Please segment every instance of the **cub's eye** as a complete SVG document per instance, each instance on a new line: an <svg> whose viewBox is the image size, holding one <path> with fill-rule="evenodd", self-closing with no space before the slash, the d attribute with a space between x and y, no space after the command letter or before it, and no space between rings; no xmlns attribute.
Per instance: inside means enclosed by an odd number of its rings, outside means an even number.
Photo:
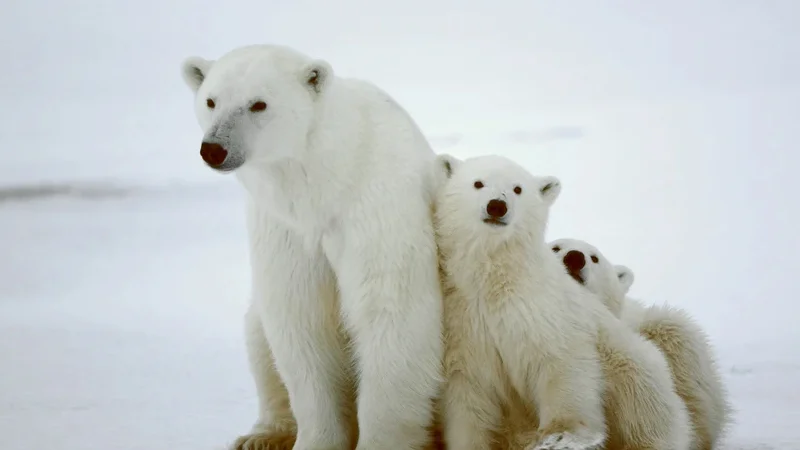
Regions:
<svg viewBox="0 0 800 450"><path fill-rule="evenodd" d="M514 193L518 195L520 195L522 192L522 188L520 186L516 186L514 189Z"/></svg>
<svg viewBox="0 0 800 450"><path fill-rule="evenodd" d="M561 250L559 246L556 246L552 248L553 252L557 253Z"/></svg>
<svg viewBox="0 0 800 450"><path fill-rule="evenodd" d="M480 189L484 187L484 184L480 181L475 181L474 185L475 189Z"/></svg>
<svg viewBox="0 0 800 450"><path fill-rule="evenodd" d="M210 98L209 97L206 101L206 104L209 109L214 109L215 107L215 102Z"/></svg>
<svg viewBox="0 0 800 450"><path fill-rule="evenodd" d="M598 263L599 261L598 257L594 255L593 256L592 254L591 259L593 263Z"/></svg>
<svg viewBox="0 0 800 450"><path fill-rule="evenodd" d="M252 112L259 112L263 111L267 108L267 104L266 103L262 101L258 101L258 102L253 103L250 108L251 113Z"/></svg>

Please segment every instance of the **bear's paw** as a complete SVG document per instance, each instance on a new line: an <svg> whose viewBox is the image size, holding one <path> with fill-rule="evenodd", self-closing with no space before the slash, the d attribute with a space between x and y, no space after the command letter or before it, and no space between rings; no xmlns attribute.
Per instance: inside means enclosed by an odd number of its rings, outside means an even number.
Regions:
<svg viewBox="0 0 800 450"><path fill-rule="evenodd" d="M584 432L559 432L550 434L545 436L537 443L526 448L526 450L592 450L599 449L605 440L605 436L601 433L591 432L587 430Z"/></svg>
<svg viewBox="0 0 800 450"><path fill-rule="evenodd" d="M273 432L263 432L240 436L229 449L231 450L292 450L296 440L296 433L292 431L275 431Z"/></svg>

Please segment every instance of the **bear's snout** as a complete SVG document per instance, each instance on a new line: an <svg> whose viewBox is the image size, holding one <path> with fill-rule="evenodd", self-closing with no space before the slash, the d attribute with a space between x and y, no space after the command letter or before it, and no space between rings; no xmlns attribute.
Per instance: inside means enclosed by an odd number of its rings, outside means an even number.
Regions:
<svg viewBox="0 0 800 450"><path fill-rule="evenodd" d="M502 200L498 199L493 199L488 202L486 209L486 213L491 217L497 219L501 218L505 216L508 210L506 202Z"/></svg>
<svg viewBox="0 0 800 450"><path fill-rule="evenodd" d="M586 263L585 255L581 252L576 250L572 250L567 252L563 259L564 265L568 268L570 272L577 272L584 268Z"/></svg>
<svg viewBox="0 0 800 450"><path fill-rule="evenodd" d="M216 167L222 164L225 160L228 154L227 150L221 144L206 142L202 142L200 152L202 158L210 167Z"/></svg>

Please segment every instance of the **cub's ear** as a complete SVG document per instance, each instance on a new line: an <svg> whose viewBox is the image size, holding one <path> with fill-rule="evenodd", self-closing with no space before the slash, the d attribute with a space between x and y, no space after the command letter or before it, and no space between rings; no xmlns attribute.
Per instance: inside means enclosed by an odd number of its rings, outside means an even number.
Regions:
<svg viewBox="0 0 800 450"><path fill-rule="evenodd" d="M462 161L455 157L446 153L442 153L437 155L435 159L435 166L440 175L445 179L449 179Z"/></svg>
<svg viewBox="0 0 800 450"><path fill-rule="evenodd" d="M436 155L433 162L432 171L432 180L437 190L446 183L446 182L453 174L462 161L451 155L443 153Z"/></svg>
<svg viewBox="0 0 800 450"><path fill-rule="evenodd" d="M540 177L538 187L541 197L548 206L552 205L558 197L561 191L561 184L559 179L553 176L546 176L544 177Z"/></svg>
<svg viewBox="0 0 800 450"><path fill-rule="evenodd" d="M184 60L182 64L182 75L185 82L193 92L197 92L202 84L212 66L215 61L209 61L197 56L192 56Z"/></svg>
<svg viewBox="0 0 800 450"><path fill-rule="evenodd" d="M328 62L321 60L315 60L305 66L301 74L301 80L309 89L318 94L323 93L333 78L333 70Z"/></svg>
<svg viewBox="0 0 800 450"><path fill-rule="evenodd" d="M634 274L631 269L623 265L616 265L615 270L620 283L623 289L623 293L627 294L631 287L634 281Z"/></svg>

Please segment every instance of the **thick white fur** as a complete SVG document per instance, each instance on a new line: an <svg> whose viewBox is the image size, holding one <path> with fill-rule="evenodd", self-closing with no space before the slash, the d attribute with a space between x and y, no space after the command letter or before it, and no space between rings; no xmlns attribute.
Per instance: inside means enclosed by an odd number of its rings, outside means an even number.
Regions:
<svg viewBox="0 0 800 450"><path fill-rule="evenodd" d="M442 402L445 441L450 449L487 449L494 445L492 436L503 429L503 418L517 394L524 404L535 405L533 411L540 424L539 432L525 448L583 449L601 443L605 437L602 375L595 344L597 337L596 320L580 300L582 293L563 279L563 272L544 248L543 239L549 208L560 192L559 181L553 177L535 177L508 159L497 156L476 157L462 162L443 154L438 162L446 177L435 205L435 220L445 287L445 364L446 382ZM508 205L507 226L484 224L486 206L491 199L503 199ZM474 187L476 180L484 184L479 190ZM523 190L519 195L514 192L516 186Z"/></svg>
<svg viewBox="0 0 800 450"><path fill-rule="evenodd" d="M409 115L382 90L364 81L335 77L330 66L286 47L261 45L237 48L213 62L195 57L184 61L183 77L195 94L196 115L205 134L204 141L220 144L229 151L221 171L234 171L248 193L248 226L252 275L252 308L249 314L247 343L261 410L252 434L238 441L239 448L349 449L355 446L351 423L355 408L353 396L357 389L358 449L417 449L427 444L433 401L441 383L442 303L430 209L432 190L429 170L434 153ZM293 448L285 436L296 422L297 434ZM267 103L266 110L254 112L248 108L258 100ZM285 398L289 398L294 422L287 413Z"/></svg>
<svg viewBox="0 0 800 450"><path fill-rule="evenodd" d="M686 404L690 414L695 437L691 445L693 450L710 450L720 441L726 427L729 423L732 409L714 357L714 353L707 335L685 310L667 305L656 305L646 306L639 301L625 296L634 282L634 273L626 266L614 265L595 247L584 241L573 239L560 239L549 243L556 254L563 255L572 250L579 251L586 255L587 265L582 271L582 277L588 290L598 295L610 309L634 330L638 331L661 350L669 363L677 391ZM590 255L597 256L598 263L591 263Z"/></svg>
<svg viewBox="0 0 800 450"><path fill-rule="evenodd" d="M435 221L445 288L445 366L446 382L442 402L445 440L451 449L486 449L496 444L494 437L505 432L504 422L522 426L511 431L509 447L531 449L591 449L605 441L607 448L682 450L688 448L689 430L687 413L673 387L666 362L657 349L623 325L591 293L572 282L543 239L550 208L561 190L558 180L552 177L535 177L514 162L500 156L483 156L462 161L441 154L437 163L443 179L435 205ZM504 199L508 206L505 227L486 223L488 202L492 199ZM531 422L526 428L520 414Z"/></svg>

